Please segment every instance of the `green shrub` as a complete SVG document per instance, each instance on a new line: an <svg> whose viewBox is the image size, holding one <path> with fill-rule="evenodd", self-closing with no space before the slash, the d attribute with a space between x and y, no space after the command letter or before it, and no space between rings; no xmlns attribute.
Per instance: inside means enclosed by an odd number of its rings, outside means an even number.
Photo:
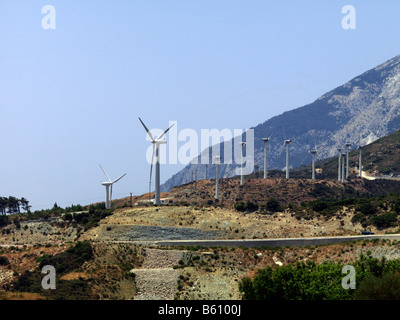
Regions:
<svg viewBox="0 0 400 320"><path fill-rule="evenodd" d="M316 200L318 201L313 201L311 204L312 209L317 212L321 212L326 209L328 208L328 203L326 201Z"/></svg>
<svg viewBox="0 0 400 320"><path fill-rule="evenodd" d="M343 290L341 283L342 276L341 272L342 266L339 264L329 263L325 263L317 265L313 262L298 262L295 266L289 265L278 267L274 269L271 266L264 269L260 269L254 279L246 278L242 279L239 285L239 289L242 294L243 299L248 300L325 300L350 299L351 296L348 290Z"/></svg>
<svg viewBox="0 0 400 320"><path fill-rule="evenodd" d="M352 223L362 223L366 221L366 217L360 212L356 212L358 213L355 213L351 220Z"/></svg>
<svg viewBox="0 0 400 320"><path fill-rule="evenodd" d="M388 212L390 213L386 213L376 216L374 216L371 221L372 221L372 224L381 229L391 227L396 225L397 218L397 214L393 212Z"/></svg>
<svg viewBox="0 0 400 320"><path fill-rule="evenodd" d="M259 207L258 204L252 202L248 200L246 203L242 202L236 203L235 206L234 206L237 211L244 212L252 212L258 210Z"/></svg>
<svg viewBox="0 0 400 320"><path fill-rule="evenodd" d="M240 203L236 203L235 206L234 206L237 211L244 212L246 210L246 206L245 206L244 202L238 202Z"/></svg>
<svg viewBox="0 0 400 320"><path fill-rule="evenodd" d="M9 262L8 258L4 256L0 256L0 265L8 265L9 263Z"/></svg>
<svg viewBox="0 0 400 320"><path fill-rule="evenodd" d="M378 210L376 206L370 203L363 203L356 206L356 211L360 212L365 215L372 215L376 214Z"/></svg>
<svg viewBox="0 0 400 320"><path fill-rule="evenodd" d="M398 272L393 273L389 272L382 275L382 277L378 277L370 275L365 278L361 283L357 289L354 294L354 299L359 300L400 300L400 276Z"/></svg>
<svg viewBox="0 0 400 320"><path fill-rule="evenodd" d="M266 210L267 210L271 212L277 212L281 210L281 207L278 200L274 198L270 198L266 203Z"/></svg>
<svg viewBox="0 0 400 320"><path fill-rule="evenodd" d="M343 266L340 262L326 262L319 264L310 261L306 262L298 262L295 266L289 265L274 268L270 267L259 270L257 275L252 280L248 277L243 278L239 283L239 289L242 294L242 298L246 300L327 300L374 299L400 299L400 259L394 259L390 260L374 258L369 250L365 255L362 254L353 264L356 270L356 289L343 289L341 282L344 276L341 271Z"/></svg>

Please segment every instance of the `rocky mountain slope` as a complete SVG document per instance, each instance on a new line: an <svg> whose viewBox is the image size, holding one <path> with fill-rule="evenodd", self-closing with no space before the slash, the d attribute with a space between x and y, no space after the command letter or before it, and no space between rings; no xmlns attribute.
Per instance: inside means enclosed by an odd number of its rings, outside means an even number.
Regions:
<svg viewBox="0 0 400 320"><path fill-rule="evenodd" d="M255 126L254 131L254 156L255 170L263 170L263 153L264 143L261 138L272 136L269 143L268 160L268 168L283 170L285 166L285 152L283 148L283 142L285 138L293 140L290 146L290 166L294 168L311 162L310 150L316 145L319 159L331 157L337 153L337 147L343 146L347 140L352 144L352 149L359 145L363 146L400 129L400 55L399 55L360 75L322 96L311 104L283 113ZM192 170L197 170L197 177L201 178L206 177L206 169L208 178L215 177L215 165L190 164L165 182L162 186L162 191L168 191L171 187L179 185L192 180ZM220 165L220 176L229 177L236 175L237 163ZM221 144L221 161L223 164L223 144ZM210 158L212 153L210 148Z"/></svg>

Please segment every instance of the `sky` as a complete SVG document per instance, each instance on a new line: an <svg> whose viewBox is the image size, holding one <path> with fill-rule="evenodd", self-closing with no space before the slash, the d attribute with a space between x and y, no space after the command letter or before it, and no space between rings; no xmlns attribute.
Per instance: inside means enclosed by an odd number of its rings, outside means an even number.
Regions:
<svg viewBox="0 0 400 320"><path fill-rule="evenodd" d="M171 120L176 122L177 131L188 128L200 133L201 129L244 129L253 127L277 115L312 102L327 92L400 53L398 39L400 3L396 1L287 0L283 1L257 0L118 0L114 1L64 0L0 0L0 196L27 197L33 210L51 208L55 202L62 207L78 204L84 205L105 200L105 189L100 183L106 179L99 166L101 164L112 180L125 173L125 177L114 185L113 198L147 193L150 167L146 155L150 143L138 118L142 119L149 129L167 129ZM349 15L341 9L350 4L355 10L355 29L344 29L341 21ZM161 182L165 181L186 164L161 164ZM54 11L41 10L48 5L53 6ZM177 141L178 148L185 142Z"/></svg>

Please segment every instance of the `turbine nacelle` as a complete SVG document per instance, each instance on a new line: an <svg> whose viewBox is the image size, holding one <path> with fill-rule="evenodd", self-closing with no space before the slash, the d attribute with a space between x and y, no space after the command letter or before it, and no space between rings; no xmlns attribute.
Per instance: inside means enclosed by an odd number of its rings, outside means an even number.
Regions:
<svg viewBox="0 0 400 320"><path fill-rule="evenodd" d="M156 140L151 142L154 144L166 144L167 143L166 139L159 139L161 140L156 139Z"/></svg>

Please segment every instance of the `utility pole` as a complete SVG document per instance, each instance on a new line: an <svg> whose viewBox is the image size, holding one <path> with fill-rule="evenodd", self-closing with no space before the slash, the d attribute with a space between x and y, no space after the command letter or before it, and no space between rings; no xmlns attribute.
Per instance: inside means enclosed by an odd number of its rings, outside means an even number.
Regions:
<svg viewBox="0 0 400 320"><path fill-rule="evenodd" d="M132 193L130 193L130 207L132 207Z"/></svg>

